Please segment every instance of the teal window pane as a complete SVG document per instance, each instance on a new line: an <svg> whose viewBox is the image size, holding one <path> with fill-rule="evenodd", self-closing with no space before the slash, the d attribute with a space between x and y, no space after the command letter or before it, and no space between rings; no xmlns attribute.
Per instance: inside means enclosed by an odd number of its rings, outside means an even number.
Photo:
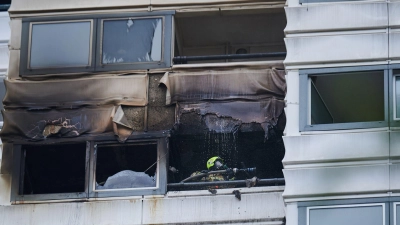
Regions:
<svg viewBox="0 0 400 225"><path fill-rule="evenodd" d="M90 66L91 23L90 20L86 22L74 22L52 23L33 24L31 34L30 68L43 68L66 67Z"/></svg>

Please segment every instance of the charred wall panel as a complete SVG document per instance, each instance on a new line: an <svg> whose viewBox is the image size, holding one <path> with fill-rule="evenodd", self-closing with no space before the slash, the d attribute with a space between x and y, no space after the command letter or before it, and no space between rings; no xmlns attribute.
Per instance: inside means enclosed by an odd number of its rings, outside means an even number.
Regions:
<svg viewBox="0 0 400 225"><path fill-rule="evenodd" d="M85 134L90 135L95 135L110 132L112 132L112 124L111 117L114 110L114 106L101 106L103 107L72 109L28 111L26 110L7 110L3 111L3 115L5 123L0 133L3 141L14 139L43 140L47 137L53 136L58 137L77 137Z"/></svg>
<svg viewBox="0 0 400 225"><path fill-rule="evenodd" d="M164 130L168 130L172 129L175 122L175 106L166 106L166 94L167 90L166 86L162 84L160 86L160 81L164 74L155 74L153 75L149 75L149 93L148 100L147 129L150 131Z"/></svg>
<svg viewBox="0 0 400 225"><path fill-rule="evenodd" d="M111 104L120 105L143 106L147 105L147 91L148 75L131 75L129 76L119 76L97 77L78 79L67 79L36 81L5 80L7 92L3 101L6 108L64 108L79 107L87 105L102 105Z"/></svg>

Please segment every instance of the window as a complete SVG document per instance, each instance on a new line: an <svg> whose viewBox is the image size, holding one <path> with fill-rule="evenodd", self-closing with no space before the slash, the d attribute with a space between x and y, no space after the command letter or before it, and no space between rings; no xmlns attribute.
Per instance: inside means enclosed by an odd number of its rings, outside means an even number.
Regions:
<svg viewBox="0 0 400 225"><path fill-rule="evenodd" d="M31 69L62 67L86 67L91 66L91 53L92 21L72 21L70 22L38 23L31 23L31 35L29 53L28 68Z"/></svg>
<svg viewBox="0 0 400 225"><path fill-rule="evenodd" d="M20 145L14 146L14 162L21 162L15 165L13 171L13 193L12 198L18 201L45 200L49 200L61 198L65 199L74 198L83 198L87 196L85 192L85 185L86 173L85 169L89 163L86 160L86 143L79 143L80 144L34 145Z"/></svg>
<svg viewBox="0 0 400 225"><path fill-rule="evenodd" d="M351 129L381 127L388 127L388 70L383 67L364 67L362 68L318 69L301 71L300 77L301 81L301 85L300 102L301 106L300 117L300 127L301 131L316 130Z"/></svg>
<svg viewBox="0 0 400 225"><path fill-rule="evenodd" d="M122 145L117 143L95 143L92 154L92 175L90 193L90 197L104 197L115 196L138 195L165 194L166 190L166 149L164 145L165 139L161 140L154 140L135 142L129 142Z"/></svg>
<svg viewBox="0 0 400 225"><path fill-rule="evenodd" d="M166 190L166 179L167 141L164 137L141 140L130 140L123 144L108 140L84 142L73 144L34 144L14 145L14 162L12 192L12 201L18 202L65 199L84 199L93 197L98 198L104 197L164 194Z"/></svg>
<svg viewBox="0 0 400 225"><path fill-rule="evenodd" d="M286 18L284 9L280 7L273 8L252 10L221 10L218 12L197 12L179 13L175 19L176 30L175 34L176 38L174 55L175 64L184 63L212 63L248 61L283 60L285 57L286 49L284 41L284 31L286 24ZM282 53L273 55L267 55L270 53ZM226 55L231 55L227 59ZM221 57L215 57L216 55Z"/></svg>
<svg viewBox="0 0 400 225"><path fill-rule="evenodd" d="M11 0L0 0L0 11L7 11L9 9L11 2Z"/></svg>
<svg viewBox="0 0 400 225"><path fill-rule="evenodd" d="M390 215L390 208L394 206L394 205L390 203L396 199L396 198L367 198L363 199L341 200L312 201L308 202L302 202L298 204L298 221L299 225L327 225L340 224L347 225L360 224L389 225L392 219Z"/></svg>
<svg viewBox="0 0 400 225"><path fill-rule="evenodd" d="M31 18L23 19L20 72L21 75L35 75L69 73L90 73L98 71L128 70L160 68L165 68L171 66L171 50L172 12L152 13L123 14L70 17L42 18Z"/></svg>
<svg viewBox="0 0 400 225"><path fill-rule="evenodd" d="M161 50L162 42L161 44L162 30L162 18L142 19L129 19L103 20L103 39L101 45L102 52L101 63L104 64L120 64L129 63L161 61Z"/></svg>

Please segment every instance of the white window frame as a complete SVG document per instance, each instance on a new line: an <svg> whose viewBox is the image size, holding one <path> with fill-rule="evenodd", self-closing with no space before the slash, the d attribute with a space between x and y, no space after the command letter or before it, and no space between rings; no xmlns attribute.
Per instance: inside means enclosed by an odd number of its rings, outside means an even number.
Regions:
<svg viewBox="0 0 400 225"><path fill-rule="evenodd" d="M305 131L319 131L336 130L357 129L374 128L389 127L389 120L388 113L389 109L388 100L389 96L388 92L389 86L388 82L389 80L389 69L385 66L363 66L359 67L351 67L329 68L319 69L301 70L299 71L300 81L300 85L299 98L300 102L299 123L299 128L300 132ZM311 124L311 89L310 76L322 76L326 74L341 73L361 72L364 71L384 71L384 121L359 122L343 123L321 124Z"/></svg>
<svg viewBox="0 0 400 225"><path fill-rule="evenodd" d="M343 208L358 208L367 207L382 206L382 214L383 218L382 225L385 225L386 218L385 213L386 215L385 203L374 203L370 204L359 204L341 205L322 206L308 207L307 206L307 210L306 221L307 221L306 225L310 225L310 210L317 209L324 209Z"/></svg>

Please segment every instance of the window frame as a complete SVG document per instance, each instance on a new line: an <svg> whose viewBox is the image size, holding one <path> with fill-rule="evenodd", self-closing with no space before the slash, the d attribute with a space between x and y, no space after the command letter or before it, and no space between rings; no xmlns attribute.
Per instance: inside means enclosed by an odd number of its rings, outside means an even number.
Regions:
<svg viewBox="0 0 400 225"><path fill-rule="evenodd" d="M94 72L95 66L95 46L96 28L97 20L92 17L88 16L79 16L77 17L62 17L40 18L24 18L22 21L22 33L21 48L19 73L21 77L36 75L42 75L64 73L76 73L80 72L85 73L89 73ZM90 62L89 66L84 66L56 67L50 68L52 67L36 68L30 68L30 50L32 39L32 24L42 24L77 22L81 22L83 21L90 21L91 23L90 49L89 56Z"/></svg>
<svg viewBox="0 0 400 225"><path fill-rule="evenodd" d="M18 142L13 143L13 157L11 191L10 201L14 204L47 201L56 200L54 201L69 200L78 200L85 201L96 198L119 197L134 197L146 195L164 195L167 191L167 170L169 154L168 148L170 133L165 131L163 132L156 132L132 134L125 143L119 143L114 136L102 136L94 137L85 140L84 138L66 142L61 140L56 141L50 139L40 143L22 142ZM86 143L85 176L85 185L84 192L74 193L35 194L29 195L25 195L19 194L23 183L21 172L25 164L22 152L22 145L43 145L76 144L79 143ZM120 190L122 189L112 189L97 191L94 189L95 175L95 160L94 153L96 144L119 144L121 145L135 143L144 143L142 142L157 143L157 161L158 165L157 172L158 186L155 188L136 188Z"/></svg>
<svg viewBox="0 0 400 225"><path fill-rule="evenodd" d="M166 68L172 66L172 16L174 12L162 12L158 13L122 14L105 15L98 18L97 26L96 49L96 71L107 71L126 70L149 69ZM161 39L162 43L161 48L161 61L145 62L124 63L106 64L102 64L102 55L103 27L104 21L111 20L126 19L130 18L133 20L137 19L141 19L162 18L162 35Z"/></svg>
<svg viewBox="0 0 400 225"><path fill-rule="evenodd" d="M106 141L92 142L90 148L90 166L89 189L89 198L116 197L130 196L147 195L158 195L165 194L167 189L167 153L168 155L167 146L167 141L163 138L150 138L152 139L147 139L129 140L122 144L114 140ZM117 144L124 145L124 144L145 143L145 142L157 144L157 183L156 187L136 188L116 189L96 190L95 188L96 175L97 145Z"/></svg>
<svg viewBox="0 0 400 225"><path fill-rule="evenodd" d="M164 68L168 68L172 65L173 45L173 16L176 11L162 11L158 12L148 12L122 13L91 15L73 16L50 17L32 18L22 18L22 34L19 73L20 77L55 75L59 76L64 75L81 73L79 74L113 71L140 70ZM71 22L80 22L83 21L91 21L90 62L90 66L80 66L45 68L30 68L30 50L32 39L32 24L37 24ZM161 61L119 64L102 64L101 61L103 21L110 19L119 19L129 18L133 19L161 18L163 23L162 30L162 38Z"/></svg>
<svg viewBox="0 0 400 225"><path fill-rule="evenodd" d="M389 119L390 127L400 127L400 118L396 118L396 102L395 81L396 77L400 77L400 64L396 64L398 65L390 65L389 68L389 97L390 95L389 104Z"/></svg>
<svg viewBox="0 0 400 225"><path fill-rule="evenodd" d="M83 199L88 197L88 188L89 170L87 169L85 171L85 183L84 192L66 193L37 194L26 195L20 194L21 188L23 188L23 177L21 172L25 166L25 162L21 144L13 145L13 168L12 175L11 200L12 202L16 202L35 201L51 200L70 199ZM89 147L90 143L86 141L86 149L85 168L90 168L89 167Z"/></svg>
<svg viewBox="0 0 400 225"><path fill-rule="evenodd" d="M299 111L299 128L300 132L309 131L318 131L339 130L356 129L375 128L388 127L389 125L388 111L389 109L388 101L389 97L389 70L387 66L362 66L360 67L351 67L329 68L318 69L300 70L299 73L299 82L300 86L299 93ZM326 74L341 73L362 72L365 71L365 72L372 71L383 71L384 77L384 121L356 122L344 123L322 124L310 124L309 119L311 115L311 101L310 82L309 76L322 76Z"/></svg>
<svg viewBox="0 0 400 225"><path fill-rule="evenodd" d="M303 202L299 202L297 206L298 214L298 225L309 225L309 209L330 208L338 208L355 207L359 206L362 207L375 206L382 205L383 215L384 222L383 225L387 225L392 224L393 216L390 212L392 211L393 206L392 202L397 198L381 197L383 198L367 198L357 199L335 200L324 200Z"/></svg>

